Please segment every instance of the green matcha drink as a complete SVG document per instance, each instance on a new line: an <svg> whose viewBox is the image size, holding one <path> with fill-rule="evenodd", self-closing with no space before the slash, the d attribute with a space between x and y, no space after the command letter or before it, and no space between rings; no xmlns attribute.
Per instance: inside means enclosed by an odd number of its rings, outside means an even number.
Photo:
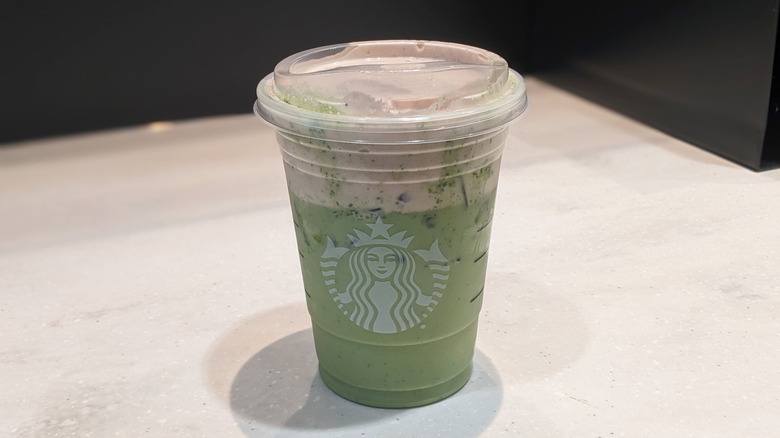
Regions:
<svg viewBox="0 0 780 438"><path fill-rule="evenodd" d="M322 378L336 391L357 402L393 407L434 401L459 389L469 377L479 309L481 305L495 191L476 195L464 203L417 212L386 211L382 208L330 208L307 202L290 193L308 305L311 314Z"/></svg>
<svg viewBox="0 0 780 438"><path fill-rule="evenodd" d="M258 87L257 113L275 127L283 155L306 297L322 379L335 393L359 403L383 407L410 407L430 403L449 396L465 385L470 376L478 320L484 289L488 250L501 153L506 140L507 124L526 110L524 82L499 56L477 48L448 43L413 41L378 41L324 47L288 57Z"/></svg>

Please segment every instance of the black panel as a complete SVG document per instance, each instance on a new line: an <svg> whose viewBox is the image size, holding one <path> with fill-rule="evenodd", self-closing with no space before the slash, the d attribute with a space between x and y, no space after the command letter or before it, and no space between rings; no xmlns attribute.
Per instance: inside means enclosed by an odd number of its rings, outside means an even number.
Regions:
<svg viewBox="0 0 780 438"><path fill-rule="evenodd" d="M709 1L697 0L624 2L596 0L589 2L534 2L529 67L553 83L753 169L763 169L777 166L780 145L777 140L777 90L773 91L773 99L770 104L777 32L777 1Z"/></svg>

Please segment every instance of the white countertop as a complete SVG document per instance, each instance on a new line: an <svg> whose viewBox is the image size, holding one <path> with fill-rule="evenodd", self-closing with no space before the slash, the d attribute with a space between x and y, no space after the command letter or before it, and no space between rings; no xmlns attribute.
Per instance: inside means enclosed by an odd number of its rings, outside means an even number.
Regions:
<svg viewBox="0 0 780 438"><path fill-rule="evenodd" d="M50 139L0 149L0 412L0 436L158 437L379 436L430 437L524 436L535 437L766 437L780 432L780 170L755 173L531 78L529 115L512 127L502 170L473 380L454 397L428 407L406 410L373 409L344 401L324 387L317 375L281 161L272 130L251 115L224 117Z"/></svg>

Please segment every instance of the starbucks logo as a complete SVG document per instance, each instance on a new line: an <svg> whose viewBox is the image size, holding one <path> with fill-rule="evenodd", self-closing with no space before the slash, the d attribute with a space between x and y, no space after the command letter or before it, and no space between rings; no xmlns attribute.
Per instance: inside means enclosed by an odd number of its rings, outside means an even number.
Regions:
<svg viewBox="0 0 780 438"><path fill-rule="evenodd" d="M330 236L327 236L327 246L321 257L321 264L323 279L334 302L350 320L363 329L377 333L398 333L417 326L424 329L422 322L435 309L443 295L449 275L449 264L439 249L436 239L428 249L408 250L409 246L415 236L405 237L406 230L390 235L389 230L393 225L383 223L379 217L375 223L366 225L372 233L354 230L354 235L346 235L353 244L350 248L336 246Z"/></svg>

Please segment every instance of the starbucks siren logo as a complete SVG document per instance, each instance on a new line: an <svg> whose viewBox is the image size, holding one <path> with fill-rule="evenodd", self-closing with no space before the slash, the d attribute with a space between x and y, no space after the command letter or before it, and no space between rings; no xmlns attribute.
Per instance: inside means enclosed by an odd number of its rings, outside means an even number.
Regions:
<svg viewBox="0 0 780 438"><path fill-rule="evenodd" d="M321 263L323 279L334 301L348 318L361 328L377 333L399 333L420 324L420 328L425 328L421 321L433 311L446 287L450 268L438 245L438 240L434 241L429 249L407 250L414 236L404 238L406 230L390 235L388 231L393 225L383 223L380 217L375 223L366 225L371 231L370 235L359 230L354 230L354 235L347 236L353 244L353 248L337 247L329 235ZM428 268L428 275L416 280L415 274L417 267L416 257L425 262L423 269ZM348 272L348 282L345 286L336 282L337 272Z"/></svg>

